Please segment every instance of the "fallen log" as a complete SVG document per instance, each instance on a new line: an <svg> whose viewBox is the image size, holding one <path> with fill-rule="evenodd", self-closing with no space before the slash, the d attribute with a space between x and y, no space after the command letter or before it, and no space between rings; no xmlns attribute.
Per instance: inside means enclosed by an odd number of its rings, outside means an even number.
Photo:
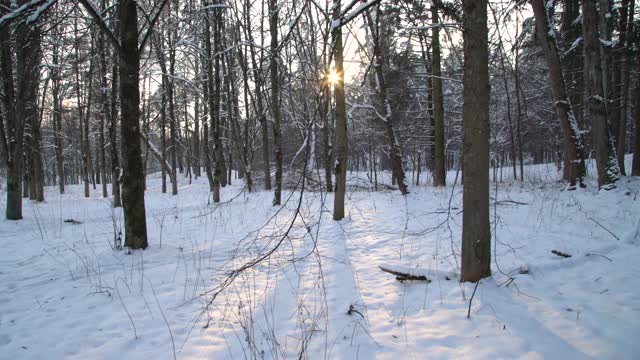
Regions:
<svg viewBox="0 0 640 360"><path fill-rule="evenodd" d="M552 253L560 257L567 258L573 257L571 256L573 255L566 253L556 250L551 250Z"/></svg>
<svg viewBox="0 0 640 360"><path fill-rule="evenodd" d="M395 275L397 280L402 281L410 280L415 281L425 281L430 283L432 281L423 274L420 274L419 271L412 271L412 269L403 267L393 267L386 265L379 265L380 270Z"/></svg>

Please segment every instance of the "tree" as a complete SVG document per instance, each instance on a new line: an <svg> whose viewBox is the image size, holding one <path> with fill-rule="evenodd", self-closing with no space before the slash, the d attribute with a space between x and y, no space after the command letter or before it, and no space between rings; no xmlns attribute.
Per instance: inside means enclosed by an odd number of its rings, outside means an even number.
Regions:
<svg viewBox="0 0 640 360"><path fill-rule="evenodd" d="M164 0L156 6L157 10L148 22L147 29L140 42L138 38L138 3L134 0L120 0L117 7L119 24L119 32L118 37L111 31L91 0L81 0L82 4L92 17L100 29L105 32L116 49L118 60L119 89L121 109L121 143L123 159L122 196L125 224L125 246L134 249L144 249L148 246L144 192L144 172L141 153L140 108L139 76L140 62L140 55L162 11L168 0Z"/></svg>
<svg viewBox="0 0 640 360"><path fill-rule="evenodd" d="M38 27L31 21L22 20L11 24L0 25L0 76L2 83L2 102L3 108L2 121L0 125L0 144L7 169L7 187L6 218L10 220L22 220L22 176L25 165L23 161L24 137L25 125L30 122L30 117L37 115L37 89L39 77L38 67L40 63L40 32ZM5 0L1 4L7 9L12 9L12 1ZM18 1L18 5L25 5L27 1Z"/></svg>
<svg viewBox="0 0 640 360"><path fill-rule="evenodd" d="M601 50L601 43L598 30L598 18L595 2L590 0L582 0L582 23L584 43L584 61L585 77L587 82L588 100L588 112L592 125L592 134L597 168L598 182L598 187L606 190L614 188L619 176L619 170L613 146L613 142L608 128L607 119L606 89L605 84L607 79L603 77L603 67L607 65L603 62Z"/></svg>
<svg viewBox="0 0 640 360"><path fill-rule="evenodd" d="M394 119L392 111L392 104L387 92L387 88L383 71L384 59L381 55L379 16L375 16L375 21L367 10L365 13L373 44L372 65L374 71L375 81L375 87L381 104L384 124L388 143L389 143L389 158L391 162L392 174L398 185L400 191L404 196L409 192L405 181L405 175L402 158L400 152L400 147L393 124ZM379 6L377 15L381 15Z"/></svg>
<svg viewBox="0 0 640 360"><path fill-rule="evenodd" d="M445 153L444 120L444 110L441 74L440 26L439 14L438 16L440 0L435 0L431 8L433 25L432 32L432 85L434 128L434 167L433 178L434 186L446 186Z"/></svg>
<svg viewBox="0 0 640 360"><path fill-rule="evenodd" d="M546 8L542 0L530 0L534 12L536 23L536 30L546 58L549 69L549 76L557 114L559 120L563 131L565 151L564 166L569 169L565 172L569 184L569 188L572 189L577 185L581 186L585 171L583 143L581 137L581 132L576 119L573 113L571 102L568 96L557 46L556 41L555 31L550 24L548 12L550 9Z"/></svg>
<svg viewBox="0 0 640 360"><path fill-rule="evenodd" d="M279 7L276 0L269 0L269 13L270 37L270 67L271 89L271 111L273 119L273 127L275 154L275 163L276 167L275 176L275 184L273 205L281 205L282 180L282 166L283 160L282 147L280 103L280 92L278 68L279 56L278 33L278 21Z"/></svg>
<svg viewBox="0 0 640 360"><path fill-rule="evenodd" d="M463 165L464 177L461 281L476 282L483 278L491 275L490 262L489 185L489 102L490 90L488 68L487 0L463 0L464 73L463 77L464 89L463 128Z"/></svg>
<svg viewBox="0 0 640 360"><path fill-rule="evenodd" d="M121 0L118 7L120 24L119 78L120 82L121 122L122 153L123 157L122 196L125 224L125 246L135 249L143 249L148 246L144 192L144 175L140 142L141 137L140 128L140 105L139 82L140 50L138 43L137 3L133 0Z"/></svg>
<svg viewBox="0 0 640 360"><path fill-rule="evenodd" d="M334 24L332 26L332 50L334 58L334 69L336 76L333 93L334 93L334 100L336 155L336 160L334 169L335 177L335 191L333 220L340 220L344 218L345 213L344 206L346 187L346 181L348 154L347 135L346 109L344 79L342 32L340 24L341 18L341 0L333 0L333 8L332 12Z"/></svg>

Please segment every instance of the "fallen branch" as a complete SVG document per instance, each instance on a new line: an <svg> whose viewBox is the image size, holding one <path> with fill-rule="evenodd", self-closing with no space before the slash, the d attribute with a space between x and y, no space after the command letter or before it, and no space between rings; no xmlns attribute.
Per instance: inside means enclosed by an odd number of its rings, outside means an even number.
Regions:
<svg viewBox="0 0 640 360"><path fill-rule="evenodd" d="M353 315L351 314L355 313L359 314L363 319L365 319L364 315L359 311L356 309L355 308L353 304L350 304L349 310L347 312L348 315Z"/></svg>
<svg viewBox="0 0 640 360"><path fill-rule="evenodd" d="M611 262L612 262L614 261L610 258L606 256L600 254L592 253L587 253L586 256L599 256Z"/></svg>
<svg viewBox="0 0 640 360"><path fill-rule="evenodd" d="M379 265L380 270L395 275L397 280L402 281L408 280L421 281L432 282L425 275L413 273L410 270L406 271L407 270L400 271L397 269L391 269L390 267Z"/></svg>
<svg viewBox="0 0 640 360"><path fill-rule="evenodd" d="M552 253L556 255L565 258L569 258L573 256L567 253L562 252L555 250L551 250Z"/></svg>
<svg viewBox="0 0 640 360"><path fill-rule="evenodd" d="M619 241L621 239L611 231L594 219L590 217L587 218L591 220L595 223L610 234L617 240Z"/></svg>

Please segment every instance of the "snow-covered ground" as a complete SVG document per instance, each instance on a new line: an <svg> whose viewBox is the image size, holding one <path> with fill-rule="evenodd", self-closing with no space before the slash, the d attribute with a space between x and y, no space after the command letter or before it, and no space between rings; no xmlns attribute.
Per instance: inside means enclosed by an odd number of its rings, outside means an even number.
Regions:
<svg viewBox="0 0 640 360"><path fill-rule="evenodd" d="M146 198L150 248L130 253L112 250L114 235L123 225L121 210L114 210L94 191L91 199L83 198L82 186L67 186L67 194L60 196L54 186L46 189L46 204L24 203L24 221L0 220L0 359L164 359L299 358L318 359L494 359L498 358L636 359L640 357L640 278L637 273L640 262L640 178L625 177L615 191L597 192L591 178L588 189L564 192L553 164L526 167L528 182L492 184L493 276L480 282L467 315L474 285L458 283L461 226L461 186L451 186L456 174L450 172L448 188L411 187L411 194L403 198L398 192L350 191L345 219L337 223L331 219L332 195L315 192L285 192L283 207L271 207L271 192L243 193L240 180L222 190L222 205L209 204L206 177L191 183L182 178L178 197L160 193L160 179L149 177ZM380 271L379 265L407 268L433 281L397 281L393 275ZM352 174L350 183L362 183L367 174ZM553 254L552 250L573 255L568 259ZM5 194L0 194L0 208L4 214ZM65 223L65 219L76 219L80 224Z"/></svg>

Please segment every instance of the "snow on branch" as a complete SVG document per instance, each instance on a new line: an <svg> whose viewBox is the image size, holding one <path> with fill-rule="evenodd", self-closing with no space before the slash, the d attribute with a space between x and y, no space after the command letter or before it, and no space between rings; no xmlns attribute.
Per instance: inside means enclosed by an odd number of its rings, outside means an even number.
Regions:
<svg viewBox="0 0 640 360"><path fill-rule="evenodd" d="M353 0L345 9L340 15L340 19L336 19L332 21L331 26L331 30L338 28L345 25L358 16L370 8L380 3L381 0L375 0L371 1L361 2L359 6L355 7L355 9L349 13L349 10L354 7L357 0Z"/></svg>
<svg viewBox="0 0 640 360"><path fill-rule="evenodd" d="M57 0L32 0L12 10L0 17L0 29L12 21L22 17L26 15L30 12L33 13L28 17L27 22L32 23L38 20L38 17L52 5Z"/></svg>
<svg viewBox="0 0 640 360"><path fill-rule="evenodd" d="M138 51L141 52L144 48L148 39L149 39L155 25L168 1L169 0L163 0L157 8L157 10L153 16L150 21L146 32L140 43Z"/></svg>
<svg viewBox="0 0 640 360"><path fill-rule="evenodd" d="M95 5L91 0L79 0L79 3L83 5L86 10L91 16L100 29L104 32L107 37L112 43L118 52L120 52L120 44L116 36L112 30L108 27L106 20L102 17L101 12Z"/></svg>
<svg viewBox="0 0 640 360"><path fill-rule="evenodd" d="M203 7L198 10L200 11L205 11L219 9L231 8L231 6L226 4L211 4L213 5L208 5Z"/></svg>
<svg viewBox="0 0 640 360"><path fill-rule="evenodd" d="M428 30L436 28L451 28L458 29L462 28L462 23L436 23L436 24L421 26L417 26L403 27L404 30Z"/></svg>
<svg viewBox="0 0 640 360"><path fill-rule="evenodd" d="M379 119L385 122L387 121L387 117L386 117L378 112L376 108L372 105L368 104L354 104L347 101L346 103L350 106L350 109L347 116L351 117L352 112L359 109L372 110L376 115Z"/></svg>

